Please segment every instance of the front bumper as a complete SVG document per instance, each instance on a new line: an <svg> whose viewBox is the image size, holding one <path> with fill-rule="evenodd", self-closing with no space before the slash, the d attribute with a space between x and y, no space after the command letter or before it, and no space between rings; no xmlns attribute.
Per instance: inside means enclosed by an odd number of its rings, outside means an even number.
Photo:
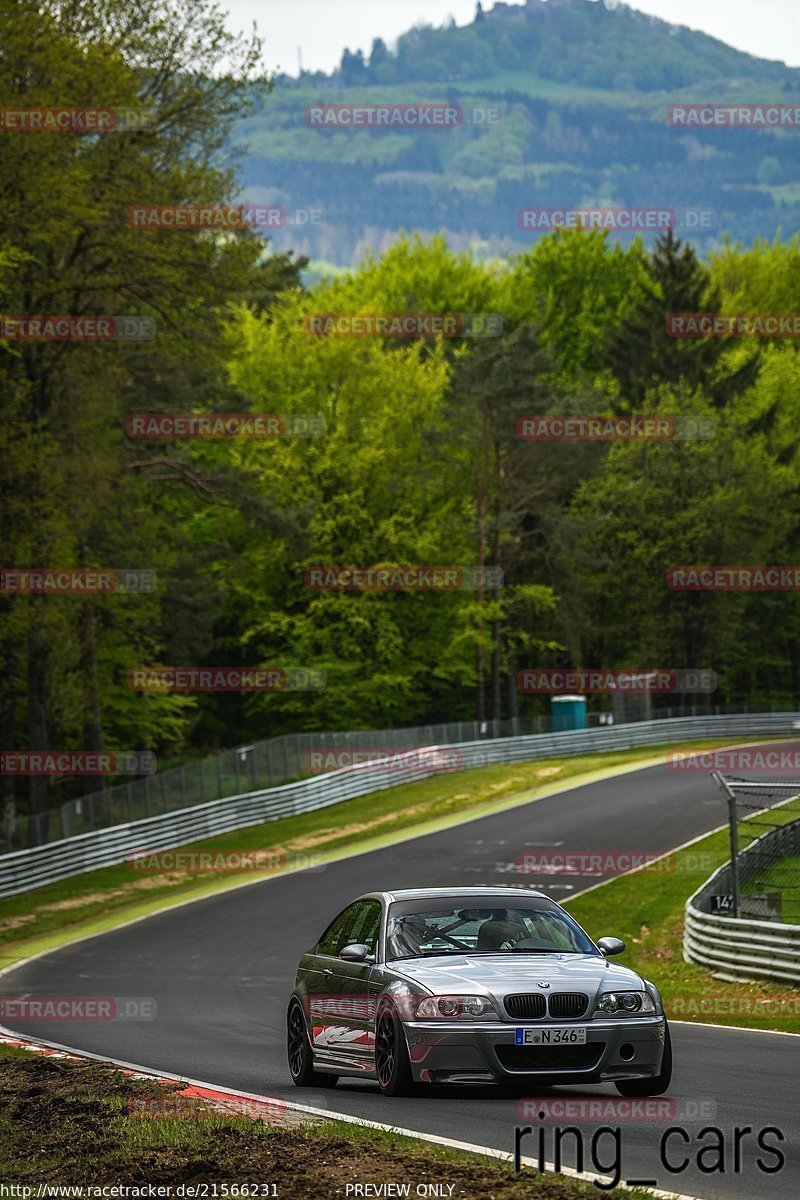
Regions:
<svg viewBox="0 0 800 1200"><path fill-rule="evenodd" d="M526 1076L556 1082L591 1083L656 1076L660 1071L665 1039L665 1018L656 1015L646 1017L593 1020L573 1024L587 1028L586 1045L557 1047L517 1047L515 1043L516 1028L530 1027L528 1023L486 1022L403 1021L414 1081L429 1083L499 1081Z"/></svg>

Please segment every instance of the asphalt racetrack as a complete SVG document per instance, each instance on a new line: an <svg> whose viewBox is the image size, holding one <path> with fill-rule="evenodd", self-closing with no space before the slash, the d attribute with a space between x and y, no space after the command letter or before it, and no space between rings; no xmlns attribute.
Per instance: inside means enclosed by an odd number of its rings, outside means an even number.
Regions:
<svg viewBox="0 0 800 1200"><path fill-rule="evenodd" d="M343 1080L335 1090L294 1089L285 1057L285 1008L299 954L315 941L333 915L360 892L397 887L495 884L536 886L561 901L598 879L519 876L511 867L523 851L666 851L724 823L725 801L708 774L659 766L592 783L448 830L329 865L325 869L275 878L179 908L43 956L4 976L4 994L154 997L158 1015L151 1021L13 1023L18 1032L211 1083L266 1094L510 1152L514 1149L514 1126L538 1122L518 1116L520 1100L488 1088L451 1088L408 1099L383 1098L373 1083ZM619 1128L619 1153L611 1134L590 1150L594 1124L584 1124L584 1171L604 1176L617 1159L623 1181L644 1181L666 1190L695 1196L774 1200L800 1197L800 1037L672 1022L675 1073L669 1095L690 1117L673 1121L687 1132L673 1139L667 1152L674 1167L689 1159L686 1169L671 1174L660 1160L660 1139L669 1122L606 1122ZM707 1124L721 1129L725 1152L725 1171L698 1169L698 1153L710 1140L697 1135ZM778 1158L756 1146L757 1133L770 1125L782 1131L783 1142L768 1134L765 1144L779 1147L786 1160L779 1172L767 1173L755 1161L774 1169ZM612 1085L558 1089L552 1096L618 1097ZM742 1136L740 1163L735 1162L733 1129L737 1126L753 1131ZM611 910L601 928L588 930L595 937L617 932ZM573 1138L564 1143L563 1163L576 1167ZM552 1122L545 1125L545 1159L552 1161ZM529 1136L522 1144L523 1155L537 1156L537 1140ZM699 1165L716 1166L716 1156L706 1152ZM531 1194L535 1196L535 1172L530 1171Z"/></svg>

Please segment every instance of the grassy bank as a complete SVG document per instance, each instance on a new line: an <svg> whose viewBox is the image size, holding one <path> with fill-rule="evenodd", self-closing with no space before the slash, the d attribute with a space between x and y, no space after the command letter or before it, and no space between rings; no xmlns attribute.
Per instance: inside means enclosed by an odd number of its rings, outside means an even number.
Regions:
<svg viewBox="0 0 800 1200"><path fill-rule="evenodd" d="M168 1085L127 1075L107 1064L56 1059L0 1044L0 1175L6 1184L31 1187L31 1196L48 1194L37 1189L55 1186L228 1184L232 1190L217 1195L273 1196L307 1200L346 1195L347 1184L410 1184L411 1196L420 1184L445 1184L444 1195L458 1198L490 1197L499 1200L583 1200L598 1196L594 1185L555 1175L539 1175L526 1168L516 1176L512 1164L436 1146L407 1137L333 1121L300 1121L273 1109L267 1121L221 1114L213 1107L195 1106L188 1116L151 1116L152 1111L174 1111L180 1084ZM635 1194L616 1189L602 1193L616 1200ZM508 1151L513 1151L513 1125L509 1122ZM252 1185L275 1185L257 1192Z"/></svg>
<svg viewBox="0 0 800 1200"><path fill-rule="evenodd" d="M594 937L610 934L619 936L627 943L626 953L615 959L655 982L664 997L666 1013L670 1018L800 1033L800 989L771 982L728 982L716 979L710 972L683 960L682 945L685 901L711 873L730 858L727 830L708 836L670 858L671 871L644 870L622 877L565 902L570 912ZM773 813L776 824L798 818L800 802L794 801Z"/></svg>

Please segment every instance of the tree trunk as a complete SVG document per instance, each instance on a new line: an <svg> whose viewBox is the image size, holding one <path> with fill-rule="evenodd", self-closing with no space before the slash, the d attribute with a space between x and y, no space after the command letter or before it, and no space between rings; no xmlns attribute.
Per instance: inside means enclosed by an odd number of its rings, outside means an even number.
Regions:
<svg viewBox="0 0 800 1200"><path fill-rule="evenodd" d="M5 685L0 695L0 739L3 750L13 750L17 748L16 733L16 699L13 685L16 654L16 645L14 639L9 637L3 646L2 657L5 667ZM0 779L0 814L2 822L2 837L5 843L4 849L9 851L15 849L14 840L17 820L15 776L4 773Z"/></svg>
<svg viewBox="0 0 800 1200"><path fill-rule="evenodd" d="M86 716L84 725L85 749L92 752L100 752L103 748L103 735L97 664L96 614L95 607L91 599L87 597L81 615L80 627L81 645L81 671L84 682L86 705ZM83 543L80 565L82 569L87 569L87 546Z"/></svg>
<svg viewBox="0 0 800 1200"><path fill-rule="evenodd" d="M46 693L46 683L48 663L48 649L44 630L36 618L42 602L47 602L47 597L33 597L32 621L28 637L28 747L32 752L49 750ZM28 832L27 845L33 846L46 842L49 804L49 784L47 776L31 774L29 788Z"/></svg>
<svg viewBox="0 0 800 1200"><path fill-rule="evenodd" d="M508 669L506 677L507 687L507 702L508 716L510 720L515 721L518 719L517 671L518 665L516 653L509 650L508 657Z"/></svg>
<svg viewBox="0 0 800 1200"><path fill-rule="evenodd" d="M483 621L479 618L478 629L478 635L475 648L476 666L476 719L480 724L486 720L484 645L482 640L483 630ZM483 608L484 590L483 573L485 561L482 513L479 519L477 600L479 608Z"/></svg>
<svg viewBox="0 0 800 1200"><path fill-rule="evenodd" d="M501 621L497 610L493 619L492 636L492 679L493 719L498 723L502 718L501 679ZM500 594L499 571L500 562L501 522L500 480L498 478L494 501L494 527L492 537L492 563L496 574L492 589L493 601L499 602ZM502 466L496 453L497 472L502 475Z"/></svg>

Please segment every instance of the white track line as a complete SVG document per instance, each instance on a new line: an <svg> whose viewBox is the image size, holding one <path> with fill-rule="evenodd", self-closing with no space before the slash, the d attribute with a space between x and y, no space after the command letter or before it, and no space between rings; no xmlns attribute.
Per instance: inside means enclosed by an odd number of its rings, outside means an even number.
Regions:
<svg viewBox="0 0 800 1200"><path fill-rule="evenodd" d="M280 1102L285 1108L321 1118L375 1129L501 1161L514 1162L514 1155L509 1152L394 1125L287 1101L281 1097ZM143 1075L180 1082L240 1098L271 1104L275 1103L276 1097L252 1093L120 1060L99 1055L41 1039L31 1041L0 1025L0 1037L7 1037L14 1041L28 1041L28 1045L45 1047L101 1062L111 1063ZM613 1183L611 1176L581 1172L562 1165L557 1173L553 1163L545 1162L546 1173L559 1174L587 1182ZM702 1198L649 1187L635 1189L620 1181L616 1186L624 1190L642 1190L663 1200L702 1200ZM521 1163L538 1171L538 1160L521 1155Z"/></svg>

